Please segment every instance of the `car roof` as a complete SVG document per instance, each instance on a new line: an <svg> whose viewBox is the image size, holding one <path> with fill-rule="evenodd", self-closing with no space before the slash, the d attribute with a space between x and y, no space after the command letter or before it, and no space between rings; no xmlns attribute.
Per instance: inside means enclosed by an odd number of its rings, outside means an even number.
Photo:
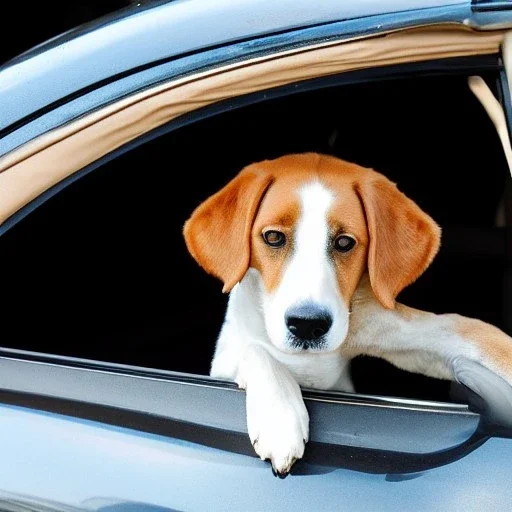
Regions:
<svg viewBox="0 0 512 512"><path fill-rule="evenodd" d="M71 30L39 45L12 60L8 66L59 46L64 46L79 38L88 38L93 31L97 46L113 46L122 41L138 53L160 50L162 56L252 37L314 25L383 14L444 6L469 4L469 0L359 0L355 2L342 2L331 0L315 3L308 0L282 0L278 2L270 0L218 0L214 3L207 0L167 0L136 4ZM96 46L91 42L87 47L94 50Z"/></svg>
<svg viewBox="0 0 512 512"><path fill-rule="evenodd" d="M403 27L434 22L471 22L479 24L480 20L472 19L471 0L361 0L350 2L335 0L312 2L308 0L245 0L241 1L225 0L176 0L135 5L59 36L21 55L0 68L0 131L28 116L87 88L91 89L116 77L125 76L135 70L207 49L275 34L287 33L306 28L347 23L351 20L364 20L357 25L338 30L338 35L369 34L389 29L390 25L379 21L379 16L393 15L394 24Z"/></svg>

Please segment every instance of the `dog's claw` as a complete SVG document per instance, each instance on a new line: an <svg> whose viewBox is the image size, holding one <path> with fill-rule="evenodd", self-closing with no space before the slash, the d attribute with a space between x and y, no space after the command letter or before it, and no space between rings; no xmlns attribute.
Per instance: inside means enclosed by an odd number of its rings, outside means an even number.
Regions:
<svg viewBox="0 0 512 512"><path fill-rule="evenodd" d="M275 464L274 466L274 461L268 459L266 459L270 461L271 465L272 472L274 476L279 478L282 479L286 478L290 473L292 467L298 459L296 458L298 457L293 457L287 467L281 470L276 469Z"/></svg>
<svg viewBox="0 0 512 512"><path fill-rule="evenodd" d="M285 471L281 472L275 469L273 465L271 466L274 477L277 477L281 479L285 479L289 474L289 471Z"/></svg>

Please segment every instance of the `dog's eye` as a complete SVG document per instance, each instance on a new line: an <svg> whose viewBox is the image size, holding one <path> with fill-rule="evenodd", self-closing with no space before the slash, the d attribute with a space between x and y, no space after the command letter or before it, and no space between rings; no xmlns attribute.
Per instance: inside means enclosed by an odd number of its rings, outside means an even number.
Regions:
<svg viewBox="0 0 512 512"><path fill-rule="evenodd" d="M356 243L355 239L350 236L346 235L340 235L335 239L334 244L334 248L338 251L344 253L348 252L349 251L354 247Z"/></svg>
<svg viewBox="0 0 512 512"><path fill-rule="evenodd" d="M263 239L269 246L274 247L280 247L284 245L286 241L285 235L281 232L273 230L269 230L263 234Z"/></svg>

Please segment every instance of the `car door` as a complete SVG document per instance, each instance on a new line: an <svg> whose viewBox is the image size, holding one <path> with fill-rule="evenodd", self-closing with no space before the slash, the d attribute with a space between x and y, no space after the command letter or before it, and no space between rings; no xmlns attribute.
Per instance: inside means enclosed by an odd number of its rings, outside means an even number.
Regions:
<svg viewBox="0 0 512 512"><path fill-rule="evenodd" d="M384 395L360 392L356 394L303 390L311 420L311 435L306 455L285 481L273 477L268 465L254 455L245 424L245 395L232 384L207 377L208 365L225 304L214 281L186 282L181 275L193 271L180 238L181 213L235 172L237 164L254 155L234 148L284 147L283 140L309 139L324 129L314 123L317 103L335 90L348 113L349 98L364 98L370 116L371 97L390 98L393 90L406 91L423 76L421 91L463 90L467 75L483 75L496 89L507 112L509 93L500 53L506 31L469 31L460 24L470 5L432 7L418 1L417 9L395 13L397 5L369 5L368 12L322 12L318 22L310 10L299 28L286 18L279 26L251 26L247 34L209 35L216 45L183 37L188 46L175 56L161 42L133 55L122 44L154 22L153 41L184 16L199 28L206 14L184 3L166 4L105 23L94 30L42 48L12 63L0 75L5 87L0 97L5 112L0 165L0 229L4 267L3 338L0 362L0 447L0 498L6 511L22 506L45 510L179 510L366 509L479 510L485 506L505 510L512 497L508 479L512 449L508 419L509 389L487 372L480 374L483 401L466 387L408 377L408 391L400 373L386 381L387 370L378 369ZM249 131L248 121L276 109L287 113L308 111L308 128L292 129L299 121L285 123L266 142L259 124ZM510 248L505 246L510 222L500 231L475 224L488 242L483 255L509 272ZM199 157L216 147L233 156L229 162L216 156L210 169L193 165L179 152L187 143ZM460 227L454 224L451 250L457 255L468 247ZM489 191L477 182L474 193L502 195L503 175ZM501 148L488 126L489 146L480 153L497 155ZM176 202L187 197L179 216L157 207ZM263 13L255 3L251 10L227 11L232 18ZM502 276L491 271L481 281L502 284ZM486 4L478 6L478 16L499 15ZM358 389L364 390L370 379L361 372ZM448 400L429 399L437 388ZM116 48L123 56L109 68ZM145 314L144 332L138 331L141 312ZM228 14L215 10L219 23ZM325 139L340 139L333 129ZM169 303L178 304L178 313L170 311ZM80 67L94 58L97 66ZM485 313L493 321L494 305ZM501 12L502 24L512 20ZM242 30L235 22L230 30Z"/></svg>

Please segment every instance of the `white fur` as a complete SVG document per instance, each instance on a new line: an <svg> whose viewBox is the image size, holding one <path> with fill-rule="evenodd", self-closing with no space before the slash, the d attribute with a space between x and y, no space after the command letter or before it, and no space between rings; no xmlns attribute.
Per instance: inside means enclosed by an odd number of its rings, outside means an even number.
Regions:
<svg viewBox="0 0 512 512"><path fill-rule="evenodd" d="M278 363L263 347L253 344L245 347L239 365L237 380L239 386L246 389L247 426L250 438L257 453L263 460L270 459L275 470L281 473L288 472L295 460L302 457L309 434L309 417L301 393L299 386L286 367Z"/></svg>

